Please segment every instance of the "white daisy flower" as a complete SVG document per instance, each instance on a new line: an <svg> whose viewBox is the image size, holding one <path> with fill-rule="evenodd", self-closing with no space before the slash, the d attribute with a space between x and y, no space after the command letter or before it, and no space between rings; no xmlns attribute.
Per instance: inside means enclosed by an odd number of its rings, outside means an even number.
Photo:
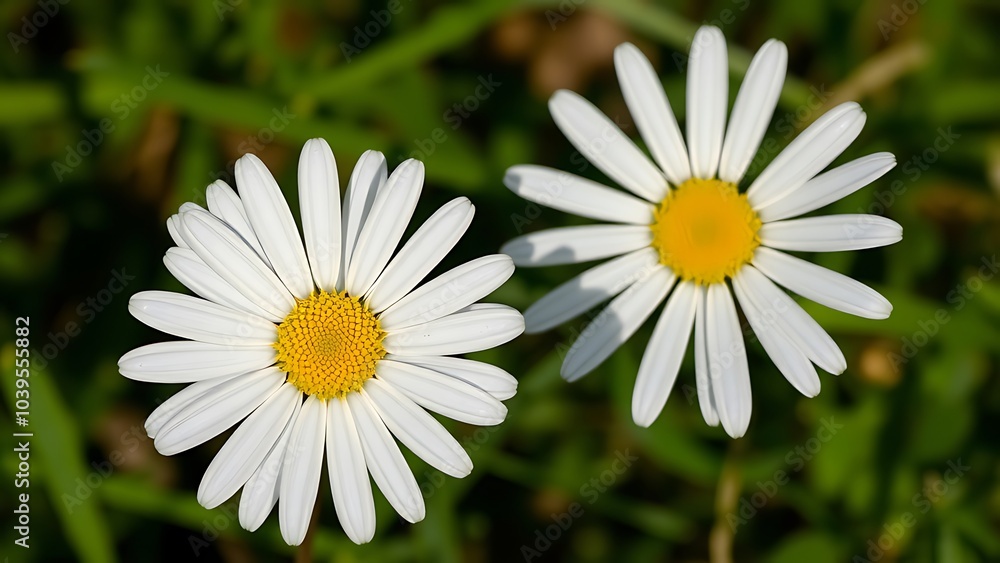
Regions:
<svg viewBox="0 0 1000 563"><path fill-rule="evenodd" d="M162 383L193 383L160 405L144 424L159 453L171 456L203 443L243 420L207 469L197 493L198 501L208 509L218 506L242 488L238 517L244 529L257 530L277 502L281 534L289 545L299 545L305 537L317 495L325 450L335 510L346 533L356 544L371 541L376 527L370 475L396 512L412 523L425 515L424 497L395 440L442 472L461 479L473 469L469 455L427 410L473 425L497 425L508 411L501 401L514 396L517 380L498 367L452 356L491 348L513 339L524 330L519 312L504 305L475 303L503 284L515 269L509 257L501 254L478 258L416 287L461 238L473 218L473 206L464 196L451 201L433 214L393 256L416 206L425 176L422 163L410 159L388 176L383 154L369 150L358 160L341 205L336 163L327 142L317 138L306 142L299 161L298 180L304 242L276 181L258 158L247 154L235 165L240 197L221 180L207 188L208 211L189 203L167 221L175 246L167 251L163 262L175 277L200 297L151 290L133 295L128 310L144 324L187 340L151 344L128 352L119 360L120 373L134 380Z"/></svg>
<svg viewBox="0 0 1000 563"><path fill-rule="evenodd" d="M792 385L806 396L816 396L821 384L813 364L835 375L846 370L845 357L828 334L774 282L820 304L866 318L880 319L889 316L892 305L874 290L848 277L794 257L781 251L842 251L884 246L901 240L902 228L893 221L873 215L840 215L791 219L847 196L885 174L896 164L892 153L875 153L820 174L860 134L866 115L856 103L845 103L827 112L789 144L741 194L737 189L760 145L776 105L786 71L787 49L781 41L768 40L753 58L726 125L728 86L726 43L720 30L706 25L696 33L690 55L687 88L686 144L653 66L633 44L622 44L615 50L615 66L627 106L655 164L605 115L578 94L565 90L554 93L548 105L556 124L581 154L631 194L564 172L540 166L522 165L508 169L504 184L518 195L542 205L614 224L557 228L517 237L502 248L520 267L565 264L619 257L590 269L552 291L525 311L526 332L542 332L615 297L567 351L561 372L570 381L590 372L634 333L663 300L667 299L639 367L632 403L633 419L641 426L649 426L660 413L673 386L693 329L697 391L703 416L709 425L721 424L733 438L745 434L751 415L750 381L745 348L731 290L767 353Z"/></svg>

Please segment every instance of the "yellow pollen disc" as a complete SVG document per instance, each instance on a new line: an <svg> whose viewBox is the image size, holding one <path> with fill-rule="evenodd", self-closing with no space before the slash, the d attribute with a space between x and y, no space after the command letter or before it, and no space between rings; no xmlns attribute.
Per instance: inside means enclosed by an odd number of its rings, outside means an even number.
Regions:
<svg viewBox="0 0 1000 563"><path fill-rule="evenodd" d="M322 290L305 299L297 300L297 304L278 327L278 338L274 346L277 351L277 366L288 373L287 380L305 393L321 399L338 398L361 389L363 382L374 375L376 364L386 353L382 345L384 334L378 320L367 307L354 297L347 296L345 292L329 293Z"/></svg>
<svg viewBox="0 0 1000 563"><path fill-rule="evenodd" d="M653 235L652 246L658 251L661 263L669 267L682 279L704 285L723 282L727 276L732 277L743 265L751 260L755 249L760 244L759 231L762 223L749 204L745 195L741 195L734 184L715 179L690 179L670 191L655 211L651 228Z"/></svg>

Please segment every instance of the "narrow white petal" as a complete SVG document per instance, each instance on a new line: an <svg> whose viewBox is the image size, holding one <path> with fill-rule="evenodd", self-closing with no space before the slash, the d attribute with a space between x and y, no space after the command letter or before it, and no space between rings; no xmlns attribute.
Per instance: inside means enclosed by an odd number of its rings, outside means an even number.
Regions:
<svg viewBox="0 0 1000 563"><path fill-rule="evenodd" d="M487 363L467 359L444 356L398 356L388 355L385 359L407 363L433 370L477 387L488 393L498 400L505 400L514 396L517 389L517 380L505 370Z"/></svg>
<svg viewBox="0 0 1000 563"><path fill-rule="evenodd" d="M178 214L182 214L188 212L203 212L208 213L208 211L203 207L193 202L184 202L179 206L178 210Z"/></svg>
<svg viewBox="0 0 1000 563"><path fill-rule="evenodd" d="M783 197L766 206L757 209L758 214L764 223L799 216L839 200L870 184L896 166L895 156L890 153L877 153L854 160L823 173L806 182L802 187L787 194Z"/></svg>
<svg viewBox="0 0 1000 563"><path fill-rule="evenodd" d="M517 266L545 266L587 262L627 253L648 246L652 240L652 233L649 226L595 225L553 228L523 235L507 242L501 249L502 253L510 255Z"/></svg>
<svg viewBox="0 0 1000 563"><path fill-rule="evenodd" d="M729 182L739 183L754 157L770 122L785 78L787 63L787 48L782 42L771 39L762 46L752 60L736 98L726 134L720 160L719 179Z"/></svg>
<svg viewBox="0 0 1000 563"><path fill-rule="evenodd" d="M412 236L386 267L367 294L367 304L374 313L379 313L405 296L445 257L464 234L471 222L474 214L474 207L466 197L459 197L446 204L436 211Z"/></svg>
<svg viewBox="0 0 1000 563"><path fill-rule="evenodd" d="M818 251L822 252L856 250L884 246L899 242L902 238L902 227L897 223L885 217L863 214L844 214L796 219L767 223L763 225L759 233L763 245L778 249L796 251Z"/></svg>
<svg viewBox="0 0 1000 563"><path fill-rule="evenodd" d="M856 102L845 102L827 112L796 137L758 176L747 190L747 197L754 209L764 208L799 189L828 165L846 149L860 133L867 117Z"/></svg>
<svg viewBox="0 0 1000 563"><path fill-rule="evenodd" d="M396 390L382 379L373 378L366 381L364 388L380 416L394 436L415 454L433 467L448 475L458 478L462 478L468 475L473 467L472 461L459 443L438 421L401 392Z"/></svg>
<svg viewBox="0 0 1000 563"><path fill-rule="evenodd" d="M361 155L353 170L345 195L342 214L343 240L343 256L338 287L344 288L343 282L355 248L358 236L367 219L377 194L385 183L387 178L386 159L381 152L369 150Z"/></svg>
<svg viewBox="0 0 1000 563"><path fill-rule="evenodd" d="M562 377L569 381L573 381L590 372L609 356L637 330L664 298L677 278L670 269L660 266L649 272L611 302L582 332L566 354L561 370Z"/></svg>
<svg viewBox="0 0 1000 563"><path fill-rule="evenodd" d="M821 384L815 369L805 354L796 346L785 332L784 327L774 321L774 312L768 310L758 302L758 298L741 279L743 275L737 275L733 280L733 288L741 308L765 351L782 374L799 392L808 397L814 397L820 392Z"/></svg>
<svg viewBox="0 0 1000 563"><path fill-rule="evenodd" d="M630 139L626 137L619 127L591 103L576 93L566 90L559 90L549 99L549 109L555 123L575 148L588 160L609 177L633 193L651 202L659 202L668 190L666 178Z"/></svg>
<svg viewBox="0 0 1000 563"><path fill-rule="evenodd" d="M704 286L698 285L696 291L695 341L694 346L697 396L701 412L706 423L711 426L718 426L720 421L712 387L708 357L706 326L707 306L707 291Z"/></svg>
<svg viewBox="0 0 1000 563"><path fill-rule="evenodd" d="M632 43L623 43L615 49L614 58L617 75L627 106L640 133L666 177L671 183L678 185L691 177L691 172L687 150L675 117L672 111L660 80L647 58Z"/></svg>
<svg viewBox="0 0 1000 563"><path fill-rule="evenodd" d="M506 306L489 304L489 307L472 310L466 309L423 324L389 332L382 343L386 351L393 354L412 356L461 354L493 348L509 341L522 333L524 328L523 316L516 310Z"/></svg>
<svg viewBox="0 0 1000 563"><path fill-rule="evenodd" d="M342 238L340 192L338 173L335 158L327 142L323 139L311 139L303 146L300 156L298 170L298 184L303 232L308 263L316 286L329 292L336 291L342 260Z"/></svg>
<svg viewBox="0 0 1000 563"><path fill-rule="evenodd" d="M346 275L346 288L349 294L357 296L364 295L382 272L400 241L413 213L423 185L424 177L424 167L421 162L411 159L404 162L394 170L384 187L377 192L368 217L361 229Z"/></svg>
<svg viewBox="0 0 1000 563"><path fill-rule="evenodd" d="M705 179L714 178L718 169L725 127L728 102L728 73L726 44L722 32L715 26L701 26L694 36L688 62L686 130L693 177Z"/></svg>
<svg viewBox="0 0 1000 563"><path fill-rule="evenodd" d="M327 422L326 439L328 472L333 500L338 518L348 537L356 544L368 543L374 537L376 522L374 500L361 441L350 406L346 399L334 399L327 400Z"/></svg>
<svg viewBox="0 0 1000 563"><path fill-rule="evenodd" d="M163 260L167 268L176 279L186 287L198 295L210 301L239 310L258 315L273 321L280 321L281 318L270 313L248 298L224 279L209 266L190 248L173 247L167 250Z"/></svg>
<svg viewBox="0 0 1000 563"><path fill-rule="evenodd" d="M680 282L670 297L648 343L640 364L633 393L632 414L635 423L643 427L648 427L659 415L668 398L673 387L692 331L697 305L697 292L695 284L688 282Z"/></svg>
<svg viewBox="0 0 1000 563"><path fill-rule="evenodd" d="M266 263L267 260L256 234L250 225L243 203L232 188L225 181L217 180L206 189L206 196L208 207L210 212L225 222L242 237Z"/></svg>
<svg viewBox="0 0 1000 563"><path fill-rule="evenodd" d="M647 247L616 258L587 270L557 287L534 303L525 311L524 316L527 333L540 333L571 319L604 301L613 297L658 266L658 256L656 251Z"/></svg>
<svg viewBox="0 0 1000 563"><path fill-rule="evenodd" d="M325 435L327 424L327 402L309 395L303 404L292 429L282 465L279 487L279 522L282 537L289 546L296 546L301 544L307 532L318 492L319 483L322 471Z"/></svg>
<svg viewBox="0 0 1000 563"><path fill-rule="evenodd" d="M189 248L189 246L182 234L179 227L179 222L180 218L178 214L174 214L167 218L166 224L169 236L178 247L185 248Z"/></svg>
<svg viewBox="0 0 1000 563"><path fill-rule="evenodd" d="M278 499L278 485L281 473L286 460L285 455L292 431L302 406L301 393L293 403L294 407L292 414L289 419L284 425L279 437L255 472L251 476L242 490L239 507L239 523L245 529L252 532L259 528L275 505Z"/></svg>
<svg viewBox="0 0 1000 563"><path fill-rule="evenodd" d="M217 377L199 381L188 386L170 397L151 412L144 423L144 428L149 438L155 438L166 423L171 420L174 416L213 388L241 374L233 374L226 376Z"/></svg>
<svg viewBox="0 0 1000 563"><path fill-rule="evenodd" d="M420 405L427 409L458 421L481 426L489 426L498 424L504 420L508 409L501 402L484 391L473 385L430 369L406 363L383 359L376 367L376 376Z"/></svg>
<svg viewBox="0 0 1000 563"><path fill-rule="evenodd" d="M134 317L150 327L180 337L203 342L226 345L248 346L271 345L277 340L276 325L263 318L183 294L160 291L144 291L134 294L129 300L129 311Z"/></svg>
<svg viewBox="0 0 1000 563"><path fill-rule="evenodd" d="M385 309L379 317L382 329L389 332L432 321L455 312L488 295L507 281L514 271L514 266L510 257L503 254L495 254L481 257L450 270L428 282Z"/></svg>
<svg viewBox="0 0 1000 563"><path fill-rule="evenodd" d="M214 508L233 496L245 484L259 467L278 439L281 433L297 408L296 402L300 401L301 392L292 385L285 383L246 419L225 443L206 470L198 489L197 498L200 504L209 509Z"/></svg>
<svg viewBox="0 0 1000 563"><path fill-rule="evenodd" d="M231 378L219 385L208 390L173 416L158 430L154 443L156 450L163 455L173 455L199 445L221 433L249 414L260 405L284 383L284 375L275 368L270 367L250 373Z"/></svg>
<svg viewBox="0 0 1000 563"><path fill-rule="evenodd" d="M593 219L618 223L646 225L651 224L653 217L653 205L624 192L610 188L570 173L542 166L530 165L518 165L508 169L503 179L504 185L520 197L548 207L576 215Z"/></svg>
<svg viewBox="0 0 1000 563"><path fill-rule="evenodd" d="M837 345L821 326L786 293L775 285L770 279L748 263L743 267L739 276L747 291L756 301L761 312L768 320L780 326L789 340L813 362L826 371L836 375L842 373L847 367L846 359Z"/></svg>
<svg viewBox="0 0 1000 563"><path fill-rule="evenodd" d="M732 438L738 438L744 435L749 424L752 408L752 400L746 351L734 302L729 289L725 284L711 284L707 290L706 316L707 357L712 387L719 416L725 430Z"/></svg>
<svg viewBox="0 0 1000 563"><path fill-rule="evenodd" d="M235 171L237 183L248 218L274 271L291 293L301 299L309 296L313 289L308 262L299 232L287 203L277 183L265 165L254 154L246 154L237 161Z"/></svg>
<svg viewBox="0 0 1000 563"><path fill-rule="evenodd" d="M134 349L122 356L118 362L119 370L124 376L137 381L160 383L182 383L241 374L260 369L275 364L275 349L271 346L227 346L190 341L171 341L151 344Z"/></svg>
<svg viewBox="0 0 1000 563"><path fill-rule="evenodd" d="M369 399L366 391L348 394L347 401L360 437L368 469L378 487L394 509L407 521L414 523L423 519L425 515L425 504L416 481L397 445Z"/></svg>
<svg viewBox="0 0 1000 563"><path fill-rule="evenodd" d="M759 246L752 262L762 273L788 289L806 298L831 308L861 317L873 319L883 319L888 317L893 309L891 303L873 289L847 276L775 250Z"/></svg>
<svg viewBox="0 0 1000 563"><path fill-rule="evenodd" d="M200 212L188 212L181 215L181 228L194 252L223 279L247 298L268 312L271 319L281 319L295 306L295 300L278 277L234 230L209 214Z"/></svg>

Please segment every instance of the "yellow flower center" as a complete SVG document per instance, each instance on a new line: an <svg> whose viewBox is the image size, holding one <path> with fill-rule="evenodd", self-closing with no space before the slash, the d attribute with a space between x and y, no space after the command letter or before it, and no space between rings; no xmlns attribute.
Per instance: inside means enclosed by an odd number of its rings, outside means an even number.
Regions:
<svg viewBox="0 0 1000 563"><path fill-rule="evenodd" d="M277 351L277 366L288 373L287 380L305 393L321 399L338 398L360 389L365 381L374 375L376 363L386 355L381 342L385 335L378 320L367 307L356 298L342 293L328 293L322 290L305 299L297 300L297 304L278 327L278 338L274 346Z"/></svg>
<svg viewBox="0 0 1000 563"><path fill-rule="evenodd" d="M653 238L652 246L658 251L661 263L669 267L682 279L704 285L723 282L727 276L732 277L742 265L750 261L756 248L760 244L759 231L762 223L748 202L746 196L740 194L734 184L715 179L706 180L693 178L686 181L670 192L656 209L651 227Z"/></svg>

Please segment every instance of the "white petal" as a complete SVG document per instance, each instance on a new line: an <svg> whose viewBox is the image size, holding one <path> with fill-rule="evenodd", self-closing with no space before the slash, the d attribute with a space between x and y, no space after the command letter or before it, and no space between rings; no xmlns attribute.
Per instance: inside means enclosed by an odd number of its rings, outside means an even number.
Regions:
<svg viewBox="0 0 1000 563"><path fill-rule="evenodd" d="M813 362L826 371L835 375L843 372L847 366L845 357L835 342L817 322L807 313L786 293L775 285L770 279L748 263L743 267L739 276L747 291L755 300L765 317L781 327L784 334Z"/></svg>
<svg viewBox="0 0 1000 563"><path fill-rule="evenodd" d="M440 423L415 403L383 380L373 378L366 381L364 388L380 416L394 436L415 454L433 467L448 475L462 479L472 471L473 463L463 448Z"/></svg>
<svg viewBox="0 0 1000 563"><path fill-rule="evenodd" d="M322 468L325 434L327 423L327 402L309 395L303 404L292 429L282 465L279 488L279 519L281 534L286 543L291 546L300 545L304 539L308 529L317 495Z"/></svg>
<svg viewBox="0 0 1000 563"><path fill-rule="evenodd" d="M398 301L408 293L445 257L464 234L471 222L474 214L474 207L466 197L459 197L442 206L419 228L389 263L367 294L368 305L374 313L379 313Z"/></svg>
<svg viewBox="0 0 1000 563"><path fill-rule="evenodd" d="M389 353L410 356L461 354L493 348L509 341L522 333L524 326L523 318L517 310L506 306L490 304L490 307L473 310L463 310L426 323L402 329L388 333L383 342L384 349Z"/></svg>
<svg viewBox="0 0 1000 563"><path fill-rule="evenodd" d="M517 380L505 370L487 363L467 359L444 356L397 356L389 355L384 359L407 363L430 369L442 374L452 377L480 388L499 400L505 400L514 396L517 388Z"/></svg>
<svg viewBox="0 0 1000 563"><path fill-rule="evenodd" d="M149 438L155 438L166 423L172 419L176 414L201 397L211 389L241 374L233 374L227 376L217 377L200 381L186 387L170 397L151 412L144 423L144 428Z"/></svg>
<svg viewBox="0 0 1000 563"><path fill-rule="evenodd" d="M179 411L158 430L154 443L156 450L163 455L173 455L199 445L221 433L245 417L260 405L281 386L285 378L276 368L270 367L229 379L220 385L210 389Z"/></svg>
<svg viewBox="0 0 1000 563"><path fill-rule="evenodd" d="M290 437L302 405L300 393L293 403L294 407L293 412L289 419L284 425L279 437L255 472L251 476L242 490L239 507L239 517L240 525L245 529L252 532L259 528L275 505L278 499L278 484L282 470L285 465L287 448Z"/></svg>
<svg viewBox="0 0 1000 563"><path fill-rule="evenodd" d="M224 221L243 238L266 263L266 257L255 232L252 228L247 217L244 205L235 192L227 183L221 180L217 180L207 188L206 195L208 207L211 213Z"/></svg>
<svg viewBox="0 0 1000 563"><path fill-rule="evenodd" d="M694 346L697 396L701 412L706 423L711 426L719 426L720 420L716 406L709 365L707 343L706 325L707 307L707 291L704 286L698 285L696 291L695 341Z"/></svg>
<svg viewBox="0 0 1000 563"><path fill-rule="evenodd" d="M690 50L687 86L687 101L686 130L693 177L705 179L714 178L718 169L725 127L728 98L728 73L726 44L722 32L715 26L702 26L695 34Z"/></svg>
<svg viewBox="0 0 1000 563"><path fill-rule="evenodd" d="M178 210L178 214L182 214L186 212L203 212L208 213L208 211L203 207L193 202L184 202L179 206Z"/></svg>
<svg viewBox="0 0 1000 563"><path fill-rule="evenodd" d="M200 381L206 379L242 374L272 365L275 361L275 349L271 346L226 346L190 341L170 341L151 344L134 349L122 356L118 362L119 370L124 376L134 380L158 383L180 383Z"/></svg>
<svg viewBox="0 0 1000 563"><path fill-rule="evenodd" d="M313 289L309 266L298 229L285 199L276 181L263 163L254 154L246 154L237 161L235 171L237 183L248 218L274 271L291 293L301 299L309 296Z"/></svg>
<svg viewBox="0 0 1000 563"><path fill-rule="evenodd" d="M652 232L647 226L595 225L554 228L527 234L508 241L501 249L502 253L510 255L517 266L545 266L586 262L623 254L648 246L652 240Z"/></svg>
<svg viewBox="0 0 1000 563"><path fill-rule="evenodd" d="M633 393L632 414L635 423L643 427L648 427L659 415L674 385L691 333L697 305L697 292L695 284L688 282L680 282L668 300L665 308L658 321L641 360Z"/></svg>
<svg viewBox="0 0 1000 563"><path fill-rule="evenodd" d="M640 50L630 43L623 43L615 49L614 58L617 75L627 106L640 133L666 177L671 183L678 185L691 177L687 150L675 117L672 111L660 80L652 66Z"/></svg>
<svg viewBox="0 0 1000 563"><path fill-rule="evenodd" d="M298 184L303 231L309 266L316 286L329 292L336 291L342 260L342 238L340 192L336 162L332 150L324 139L311 139L303 146L300 156L298 170Z"/></svg>
<svg viewBox="0 0 1000 563"><path fill-rule="evenodd" d="M224 279L210 267L190 248L174 247L167 250L163 260L168 270L181 283L198 295L210 301L239 310L258 315L273 321L281 321L280 317L271 314L249 299Z"/></svg>
<svg viewBox="0 0 1000 563"><path fill-rule="evenodd" d="M658 265L658 256L656 251L647 247L624 255L589 269L559 286L541 298L527 309L524 314L527 333L540 333L571 319L621 292Z"/></svg>
<svg viewBox="0 0 1000 563"><path fill-rule="evenodd" d="M775 365L784 376L799 392L808 397L814 397L820 392L821 384L815 369L807 357L791 340L782 326L774 321L774 311L769 311L759 303L752 290L747 288L742 279L743 275L737 275L733 280L733 287L741 308L764 349Z"/></svg>
<svg viewBox="0 0 1000 563"><path fill-rule="evenodd" d="M200 504L209 509L214 508L233 496L250 478L259 467L278 439L281 433L297 408L297 402L301 400L301 392L291 384L285 383L246 419L225 443L206 470L199 486L197 497Z"/></svg>
<svg viewBox="0 0 1000 563"><path fill-rule="evenodd" d="M355 248L358 236L367 219L377 194L386 181L387 177L386 160L382 153L368 149L359 159L352 172L345 195L342 215L343 237L343 255L339 287L344 288L343 282Z"/></svg>
<svg viewBox="0 0 1000 563"><path fill-rule="evenodd" d="M663 175L631 140L627 138L617 125L591 103L576 93L566 90L558 90L549 100L550 113L560 130L581 154L609 177L633 193L651 202L659 202L667 192L667 182Z"/></svg>
<svg viewBox="0 0 1000 563"><path fill-rule="evenodd" d="M181 228L194 252L224 280L250 300L269 312L271 320L281 319L295 306L295 300L278 277L234 231L217 219L206 213L188 212L181 215Z"/></svg>
<svg viewBox="0 0 1000 563"><path fill-rule="evenodd" d="M717 283L709 286L707 290L706 318L707 356L712 387L719 416L725 430L732 438L738 438L744 435L749 424L752 408L752 400L746 351L734 302L730 291L726 285Z"/></svg>
<svg viewBox="0 0 1000 563"><path fill-rule="evenodd" d="M202 342L226 345L248 346L271 345L276 341L277 335L276 325L258 316L239 311L187 295L161 291L143 291L133 295L129 302L129 311L137 319L149 326L169 334Z"/></svg>
<svg viewBox="0 0 1000 563"><path fill-rule="evenodd" d="M546 167L533 165L518 165L508 169L503 179L504 185L520 197L548 207L580 216L598 220L619 223L649 225L653 218L653 208L651 204L619 190L613 189L587 179L562 171Z"/></svg>
<svg viewBox="0 0 1000 563"><path fill-rule="evenodd" d="M888 317L892 310L892 304L873 289L847 276L769 248L759 246L752 262L761 272L786 288L806 298L831 308L861 317L873 319L883 319Z"/></svg>
<svg viewBox="0 0 1000 563"><path fill-rule="evenodd" d="M179 214L174 214L167 218L166 224L169 236L178 247L185 248L189 248L188 244L184 239L179 228Z"/></svg>
<svg viewBox="0 0 1000 563"><path fill-rule="evenodd" d="M720 161L719 178L728 182L739 183L754 157L770 122L784 81L787 64L787 48L782 42L772 39L766 42L758 51L751 62L736 98L726 134Z"/></svg>
<svg viewBox="0 0 1000 563"><path fill-rule="evenodd" d="M787 220L764 224L759 233L762 243L766 246L783 250L802 251L818 251L822 252L856 250L884 246L899 242L902 238L902 228L898 223L881 216L862 214L845 214Z"/></svg>
<svg viewBox="0 0 1000 563"><path fill-rule="evenodd" d="M414 477L397 445L383 422L379 417L366 392L348 393L347 400L361 440L367 466L376 484L393 507L405 520L415 523L423 519L425 515L424 500Z"/></svg>
<svg viewBox="0 0 1000 563"><path fill-rule="evenodd" d="M856 102L845 102L832 109L819 118L790 143L761 173L746 191L748 199L754 209L764 208L800 188L828 165L847 148L860 133L867 117Z"/></svg>
<svg viewBox="0 0 1000 563"><path fill-rule="evenodd" d="M394 170L386 185L377 192L368 217L361 229L346 275L346 288L349 294L357 296L364 295L382 272L400 241L413 213L423 185L424 175L424 167L421 162L411 159L404 162Z"/></svg>
<svg viewBox="0 0 1000 563"><path fill-rule="evenodd" d="M481 257L450 270L428 282L387 308L379 317L382 329L389 332L432 321L457 311L483 298L505 283L515 270L511 257L503 254L495 254Z"/></svg>
<svg viewBox="0 0 1000 563"><path fill-rule="evenodd" d="M896 165L895 157L890 153L877 153L854 160L814 177L797 190L792 191L768 205L756 209L762 221L767 222L789 218L804 214L841 199L881 177Z"/></svg>
<svg viewBox="0 0 1000 563"><path fill-rule="evenodd" d="M504 420L508 409L501 402L482 390L465 382L430 369L396 361L383 359L376 365L376 376L420 405L427 409L458 421L481 426L489 426L498 424Z"/></svg>
<svg viewBox="0 0 1000 563"><path fill-rule="evenodd" d="M376 522L374 500L361 441L349 404L345 399L334 399L327 400L327 428L326 432L327 462L332 495L337 515L348 537L356 544L368 543L374 537Z"/></svg>
<svg viewBox="0 0 1000 563"><path fill-rule="evenodd" d="M569 381L573 381L590 372L608 357L637 330L664 298L677 278L670 269L665 267L657 267L617 297L596 317L588 324L566 354L561 370L562 377Z"/></svg>

